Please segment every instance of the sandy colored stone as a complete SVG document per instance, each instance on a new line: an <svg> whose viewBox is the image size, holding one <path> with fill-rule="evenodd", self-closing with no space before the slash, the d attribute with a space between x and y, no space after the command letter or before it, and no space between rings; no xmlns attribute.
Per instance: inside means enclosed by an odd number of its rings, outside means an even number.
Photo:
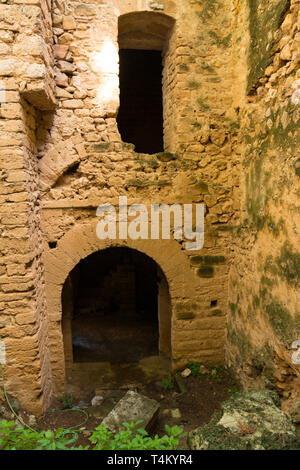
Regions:
<svg viewBox="0 0 300 470"><path fill-rule="evenodd" d="M221 10L215 1L211 8L185 0L178 2L152 2L145 12L145 2L125 1L69 3L67 10L60 0L49 10L50 3L35 0L0 3L0 221L1 225L0 318L8 343L7 387L28 411L40 413L48 406L52 397L63 392L72 357L62 334L62 288L70 272L86 257L118 243L145 254L156 262L165 275L169 292L165 303L171 311L171 324L161 315L160 332L162 353L169 333L172 339L171 369L183 369L189 360L200 362L203 367L228 364L235 370L244 387L275 387L287 403L296 401L299 390L299 369L292 361L290 343L299 337L296 314L299 310L297 270L290 272L297 264L300 226L298 209L299 159L297 152L298 98L299 2L294 2L280 17L283 21L278 31L273 31L277 9L269 16L268 31L261 31L265 14L270 14L271 2L259 0L256 17L250 26L247 9L241 4L233 9L230 0L224 0ZM164 153L158 155L136 154L132 143L122 141L117 122L120 103L118 48L162 50L162 87L164 106ZM186 240L132 240L100 241L96 236L96 209L100 203L117 204L119 195L127 195L129 203L205 204L205 237L203 249L191 253L184 249ZM161 369L157 358L144 358L141 368L152 373ZM250 92L246 90L253 74L257 75ZM38 336L33 347L29 339L37 332ZM22 366L24 359L29 366L25 374ZM262 47L251 49L257 39ZM70 328L64 332L70 338Z"/></svg>
<svg viewBox="0 0 300 470"><path fill-rule="evenodd" d="M119 431L123 423L136 422L140 420L143 422L138 426L150 431L152 429L158 416L159 410L159 404L154 400L133 391L128 391L122 399L117 404L114 408L102 422L101 424L106 426L111 430L115 432Z"/></svg>
<svg viewBox="0 0 300 470"><path fill-rule="evenodd" d="M65 30L75 30L76 28L76 23L73 17L71 16L64 16L63 19L62 23L64 31Z"/></svg>

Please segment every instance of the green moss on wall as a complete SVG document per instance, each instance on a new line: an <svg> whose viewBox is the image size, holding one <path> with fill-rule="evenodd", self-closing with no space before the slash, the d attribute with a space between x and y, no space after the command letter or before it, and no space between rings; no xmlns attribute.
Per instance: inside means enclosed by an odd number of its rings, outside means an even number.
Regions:
<svg viewBox="0 0 300 470"><path fill-rule="evenodd" d="M146 159L141 159L136 162L141 165L142 168L148 168L157 169L160 165L157 159L153 157L154 158Z"/></svg>
<svg viewBox="0 0 300 470"><path fill-rule="evenodd" d="M185 64L180 64L179 66L179 70L182 72L188 72L189 70L189 66Z"/></svg>
<svg viewBox="0 0 300 470"><path fill-rule="evenodd" d="M218 0L191 0L191 4L197 5L197 6L201 8L195 12L201 19L204 23L206 23L214 17L216 16L220 9L222 5L220 1Z"/></svg>
<svg viewBox="0 0 300 470"><path fill-rule="evenodd" d="M206 265L202 265L204 266L199 267L197 271L197 275L200 277L205 278L212 278L214 275L214 267L212 266Z"/></svg>
<svg viewBox="0 0 300 470"><path fill-rule="evenodd" d="M300 158L296 161L295 166L295 171L296 175L300 177Z"/></svg>
<svg viewBox="0 0 300 470"><path fill-rule="evenodd" d="M214 44L218 47L222 48L226 48L229 47L230 43L231 43L232 35L231 33L227 35L224 37L219 36L215 31L209 31L209 35L213 43Z"/></svg>
<svg viewBox="0 0 300 470"><path fill-rule="evenodd" d="M187 87L190 89L197 89L202 85L198 82L193 80L191 80L187 83Z"/></svg>
<svg viewBox="0 0 300 470"><path fill-rule="evenodd" d="M291 341L294 341L297 334L297 331L300 325L300 315L296 313L296 317L294 319L290 312L282 303L275 299L266 305L265 311L267 315L269 321L275 333L285 346L289 346Z"/></svg>
<svg viewBox="0 0 300 470"><path fill-rule="evenodd" d="M274 385L277 380L274 376L274 367L276 367L274 363L274 355L273 351L269 345L265 344L262 348L256 348L251 351L249 359L250 359L252 365L252 369L254 377L259 377L263 379L267 388L272 389L274 388Z"/></svg>
<svg viewBox="0 0 300 470"><path fill-rule="evenodd" d="M137 188L147 187L151 185L151 182L149 181L144 180L140 179L130 179L124 184L128 187L139 187Z"/></svg>
<svg viewBox="0 0 300 470"><path fill-rule="evenodd" d="M202 180L200 180L195 184L195 188L200 190L203 193L207 193L209 192L209 188L207 183Z"/></svg>
<svg viewBox="0 0 300 470"><path fill-rule="evenodd" d="M240 356L244 361L252 348L252 346L249 337L245 332L244 330L236 329L236 330L232 327L228 329L227 338L230 343L238 348Z"/></svg>
<svg viewBox="0 0 300 470"><path fill-rule="evenodd" d="M177 319L182 320L190 320L195 318L195 314L191 312L181 312L183 313L178 313L177 315Z"/></svg>
<svg viewBox="0 0 300 470"><path fill-rule="evenodd" d="M248 226L259 231L266 227L273 236L277 238L284 229L285 227L285 220L281 217L277 222L268 212L268 205L269 201L272 197L273 191L276 186L275 182L272 179L272 174L265 169L265 162L267 158L266 153L265 141L261 141L259 146L253 152L253 157L248 163L248 171L246 175L246 199L245 204L248 215L247 222ZM268 148L271 139L268 138ZM257 140L261 139L258 135ZM281 188L283 191L283 187L281 184Z"/></svg>
<svg viewBox="0 0 300 470"><path fill-rule="evenodd" d="M131 179L125 182L125 186L128 187L145 188L151 186L157 186L159 187L164 186L171 185L171 182L168 180L161 180L155 181L143 179L137 179L139 178L135 179Z"/></svg>
<svg viewBox="0 0 300 470"><path fill-rule="evenodd" d="M102 142L104 143L94 144L93 147L94 151L97 152L102 152L106 151L110 149L111 145L109 142Z"/></svg>
<svg viewBox="0 0 300 470"><path fill-rule="evenodd" d="M276 0L270 3L265 0L248 0L250 12L249 16L250 38L250 47L248 59L249 70L248 83L248 93L253 92L257 85L259 80L264 74L265 69L271 62L274 51L275 37L275 33L280 26L284 18L286 12L290 5L290 0Z"/></svg>
<svg viewBox="0 0 300 470"><path fill-rule="evenodd" d="M258 157L250 163L249 173L246 176L246 207L249 217L250 221L250 225L254 226L257 230L261 230L264 226L266 221L266 217L264 210L266 206L267 200L267 192L269 177L264 174L263 167L263 157Z"/></svg>
<svg viewBox="0 0 300 470"><path fill-rule="evenodd" d="M193 302L186 302L184 303L177 303L175 307L175 311L178 313L184 313L192 311L199 309L198 308L197 304Z"/></svg>
<svg viewBox="0 0 300 470"><path fill-rule="evenodd" d="M162 162L167 162L178 159L178 154L176 153L165 152L161 152L156 154L157 159Z"/></svg>
<svg viewBox="0 0 300 470"><path fill-rule="evenodd" d="M278 268L278 273L281 279L285 280L289 284L296 287L300 287L300 253L294 252L292 248L288 242L287 241L281 250L281 255L276 260L276 264Z"/></svg>
<svg viewBox="0 0 300 470"><path fill-rule="evenodd" d="M235 315L237 311L237 304L232 302L229 302L229 307L232 315L235 316Z"/></svg>
<svg viewBox="0 0 300 470"><path fill-rule="evenodd" d="M192 257L191 258L191 262L194 264L204 264L208 265L219 264L224 264L226 260L227 259L223 256L194 256Z"/></svg>
<svg viewBox="0 0 300 470"><path fill-rule="evenodd" d="M272 114L273 125L270 129L266 140L262 145L262 149L267 148L275 148L286 152L290 150L289 154L292 153L299 148L300 142L300 134L299 132L300 120L298 111L293 104L289 103L284 108L280 108Z"/></svg>
<svg viewBox="0 0 300 470"><path fill-rule="evenodd" d="M223 311L220 309L213 309L209 311L208 314L210 316L223 316Z"/></svg>
<svg viewBox="0 0 300 470"><path fill-rule="evenodd" d="M200 111L204 112L209 110L210 108L208 104L204 102L205 101L201 98L198 98L197 101L197 103L199 107Z"/></svg>

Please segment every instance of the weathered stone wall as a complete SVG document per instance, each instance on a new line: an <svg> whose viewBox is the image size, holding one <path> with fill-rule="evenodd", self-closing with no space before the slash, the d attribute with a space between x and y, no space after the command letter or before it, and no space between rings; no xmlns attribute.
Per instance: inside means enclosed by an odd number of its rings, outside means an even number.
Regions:
<svg viewBox="0 0 300 470"><path fill-rule="evenodd" d="M292 362L292 343L300 338L300 263L299 240L300 221L299 212L299 100L300 91L299 58L300 44L299 1L289 2L277 1L269 2L251 1L247 4L239 1L240 7L237 20L241 25L250 14L250 36L247 50L248 60L248 96L241 109L241 128L240 141L242 150L241 161L241 223L234 231L235 256L230 271L228 341L228 361L235 368L245 387L262 386L275 389L285 398L292 400L299 394L299 367Z"/></svg>
<svg viewBox="0 0 300 470"><path fill-rule="evenodd" d="M182 0L178 1L118 0L62 1L11 0L0 5L0 79L6 95L0 107L1 217L0 308L0 333L7 347L6 381L9 392L17 396L25 408L39 412L48 404L52 394L63 391L65 380L65 362L62 329L62 288L69 274L79 261L94 252L112 246L127 246L143 252L155 260L167 277L172 308L172 356L174 368L182 367L189 358L210 364L224 363L229 281L229 310L227 362L235 368L244 385L265 385L276 388L287 398L295 398L300 371L291 361L291 342L299 338L299 185L299 83L299 1L272 0ZM163 52L164 152L152 155L135 153L133 145L121 141L116 120L119 106L118 25L122 25L122 40L142 46L152 41ZM96 208L103 203L118 204L118 196L127 196L128 204L143 203L149 208L152 203L205 203L205 246L198 253L183 250L185 240L132 240L100 241L96 235ZM138 25L139 31L130 31L130 24ZM143 38L145 23L149 34Z"/></svg>
<svg viewBox="0 0 300 470"><path fill-rule="evenodd" d="M63 285L69 273L80 260L93 252L106 247L96 236L96 208L101 203L117 203L119 195L126 195L129 203L179 203L206 202L206 235L204 251L194 253L183 251L181 241L117 241L111 244L126 244L151 256L163 270L168 281L172 306L172 345L173 367L181 367L189 358L208 363L223 363L231 232L230 227L236 223L238 206L234 199L238 186L237 131L237 113L234 107L232 69L233 52L232 43L233 14L230 1L214 1L208 6L203 2L185 0L181 2L115 1L66 2L55 0L52 6L52 27L46 3L19 4L0 5L6 20L3 24L3 55L11 54L12 64L5 59L0 64L0 72L12 103L1 104L1 123L9 140L3 140L5 160L3 167L17 164L16 169L26 167L26 191L22 188L27 204L21 207L17 225L9 229L12 243L13 265L22 266L23 274L6 273L9 259L4 258L2 285L9 284L9 301L3 286L2 335L10 344L5 371L9 391L21 398L22 405L30 409L46 406L53 386L57 393L64 387L64 365L61 294ZM147 155L135 153L132 145L121 141L116 122L119 103L118 58L118 20L121 14L148 12L150 27L164 38L163 55L164 70L163 78L165 150L173 154ZM30 355L31 373L23 369L22 360L13 354L13 348L17 348L24 357L34 348L35 356ZM4 175L4 201L10 184L13 194L20 191L18 181L10 181ZM14 319L32 305L33 318L25 317L20 329ZM22 283L30 274L32 281L23 295L15 282ZM15 220L10 216L15 209L10 202L8 222L1 218L4 233L9 233L6 225ZM18 237L27 238L29 258L24 259L27 252ZM42 206L41 236L39 218L39 202ZM161 31L171 21L167 36ZM8 253L8 244L5 239L3 255ZM51 373L49 369L47 346L50 351ZM34 399L34 392L41 398L37 404ZM43 291L44 281L46 289L46 305ZM46 269L45 281L43 274L43 262ZM42 47L35 50L34 42ZM10 158L19 154L20 160ZM53 77L56 83L54 98Z"/></svg>
<svg viewBox="0 0 300 470"><path fill-rule="evenodd" d="M230 5L215 4L209 11L196 2L183 2L175 6L174 2L164 2L164 9L155 13L145 5L136 10L151 12L160 19L150 16L148 26L166 22L161 15L168 15L176 22L164 46L164 77L163 82L165 125L165 146L172 154L145 155L135 153L132 145L121 141L116 122L119 101L117 57L105 66L97 64L97 57L103 57L104 51L109 49L113 58L117 47L118 15L132 12L132 7L122 4L121 12L108 2L104 4L89 3L84 5L74 2L67 8L59 1L53 11L56 64L57 95L60 103L56 114L44 113L42 118L44 123L43 144L39 151L43 212L43 230L45 238L46 286L49 290L48 302L49 330L55 380L59 389L63 383L63 351L60 324L62 314L60 300L62 286L69 272L80 259L90 253L90 245L95 251L103 246L96 238L96 208L101 203L117 203L120 195L128 197L128 204L175 203L205 202L207 207L205 250L182 253L180 241L169 242L167 251L162 253L162 242L156 241L136 241L133 247L152 255L166 275L171 293L173 312L172 341L174 368L183 365L190 358L208 363L222 362L224 358L224 337L227 302L228 245L231 235L229 226L234 222L237 208L233 203L233 181L237 174L234 150L237 130L232 102ZM79 248L86 243L89 248L88 252ZM181 266L178 274L178 260L184 256ZM114 244L125 244L121 239ZM177 253L174 260L171 253ZM86 242L86 232L90 234Z"/></svg>
<svg viewBox="0 0 300 470"><path fill-rule="evenodd" d="M6 345L7 361L5 368L6 385L9 392L18 396L21 405L37 413L49 403L52 386L47 340L47 323L42 260L42 235L40 229L38 173L36 139L37 120L38 112L36 106L46 109L54 107L51 53L51 44L46 45L46 41L51 42L51 18L48 4L34 1L15 4L0 4L0 63L1 95L0 118L0 160L1 174L0 187L1 251L0 300L0 334Z"/></svg>

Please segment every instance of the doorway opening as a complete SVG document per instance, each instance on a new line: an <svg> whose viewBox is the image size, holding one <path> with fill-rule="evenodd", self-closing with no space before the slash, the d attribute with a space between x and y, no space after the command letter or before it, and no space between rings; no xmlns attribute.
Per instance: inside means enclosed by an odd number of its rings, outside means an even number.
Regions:
<svg viewBox="0 0 300 470"><path fill-rule="evenodd" d="M64 341L66 366L70 366L74 363L101 363L108 362L112 364L131 363L136 363L145 358L162 355L170 358L171 346L171 317L170 302L167 282L163 273L154 260L139 251L123 247L114 247L95 253L80 261L76 267L70 273L64 285L62 296L63 318L62 324Z"/></svg>
<svg viewBox="0 0 300 470"><path fill-rule="evenodd" d="M151 154L162 152L164 148L163 141L163 109L162 86L162 59L160 51L150 50L121 49L119 54L120 66L120 107L117 120L120 133L123 141L135 144L135 152Z"/></svg>
<svg viewBox="0 0 300 470"><path fill-rule="evenodd" d="M174 35L174 28L175 20L167 15L156 12L133 12L119 16L118 24L118 32L120 75L120 106L117 121L122 140L135 145L135 151L139 153L153 154L165 151L173 151L175 147L173 142L175 125L171 103L171 94L174 87L174 65L176 46Z"/></svg>

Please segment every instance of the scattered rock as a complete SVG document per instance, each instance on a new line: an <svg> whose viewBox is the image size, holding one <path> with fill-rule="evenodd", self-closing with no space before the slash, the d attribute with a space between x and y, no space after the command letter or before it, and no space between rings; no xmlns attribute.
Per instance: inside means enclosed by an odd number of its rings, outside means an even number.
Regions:
<svg viewBox="0 0 300 470"><path fill-rule="evenodd" d="M202 364L199 368L200 373L204 375L206 374L210 374L210 371L203 365Z"/></svg>
<svg viewBox="0 0 300 470"><path fill-rule="evenodd" d="M34 415L30 415L29 418L28 422L29 426L33 427L33 428L37 426L37 420L35 416Z"/></svg>
<svg viewBox="0 0 300 470"><path fill-rule="evenodd" d="M103 396L99 395L95 395L91 401L91 405L93 406L97 406L102 403L103 399L104 399Z"/></svg>
<svg viewBox="0 0 300 470"><path fill-rule="evenodd" d="M108 412L103 409L102 403L101 405L87 407L87 411L90 417L96 418L97 420L104 419L107 415Z"/></svg>
<svg viewBox="0 0 300 470"><path fill-rule="evenodd" d="M151 9L156 10L164 10L164 6L163 3L155 1L150 1L149 6Z"/></svg>
<svg viewBox="0 0 300 470"><path fill-rule="evenodd" d="M191 374L191 370L187 368L181 372L181 376L184 378L186 378L190 376Z"/></svg>
<svg viewBox="0 0 300 470"><path fill-rule="evenodd" d="M160 407L156 401L142 395L133 391L128 391L125 395L102 422L101 425L107 425L109 429L116 432L119 430L124 422L135 422L141 420L142 422L140 426L149 431L151 430L158 416Z"/></svg>
<svg viewBox="0 0 300 470"><path fill-rule="evenodd" d="M83 401L81 401L77 404L79 405L74 406L74 408L86 408L90 405L89 404Z"/></svg>
<svg viewBox="0 0 300 470"><path fill-rule="evenodd" d="M176 409L169 410L171 411L171 415L173 419L180 419L181 417L181 413L179 409L178 408Z"/></svg>
<svg viewBox="0 0 300 470"><path fill-rule="evenodd" d="M12 413L3 406L0 406L0 417L6 419L10 420L14 418L14 417L13 413Z"/></svg>
<svg viewBox="0 0 300 470"><path fill-rule="evenodd" d="M189 433L188 438L189 447L194 450L267 450L276 449L280 450L289 449L300 449L300 439L291 420L280 408L280 400L275 392L264 390L253 390L246 392L241 392L235 394L221 405L221 410L216 412L210 423Z"/></svg>

